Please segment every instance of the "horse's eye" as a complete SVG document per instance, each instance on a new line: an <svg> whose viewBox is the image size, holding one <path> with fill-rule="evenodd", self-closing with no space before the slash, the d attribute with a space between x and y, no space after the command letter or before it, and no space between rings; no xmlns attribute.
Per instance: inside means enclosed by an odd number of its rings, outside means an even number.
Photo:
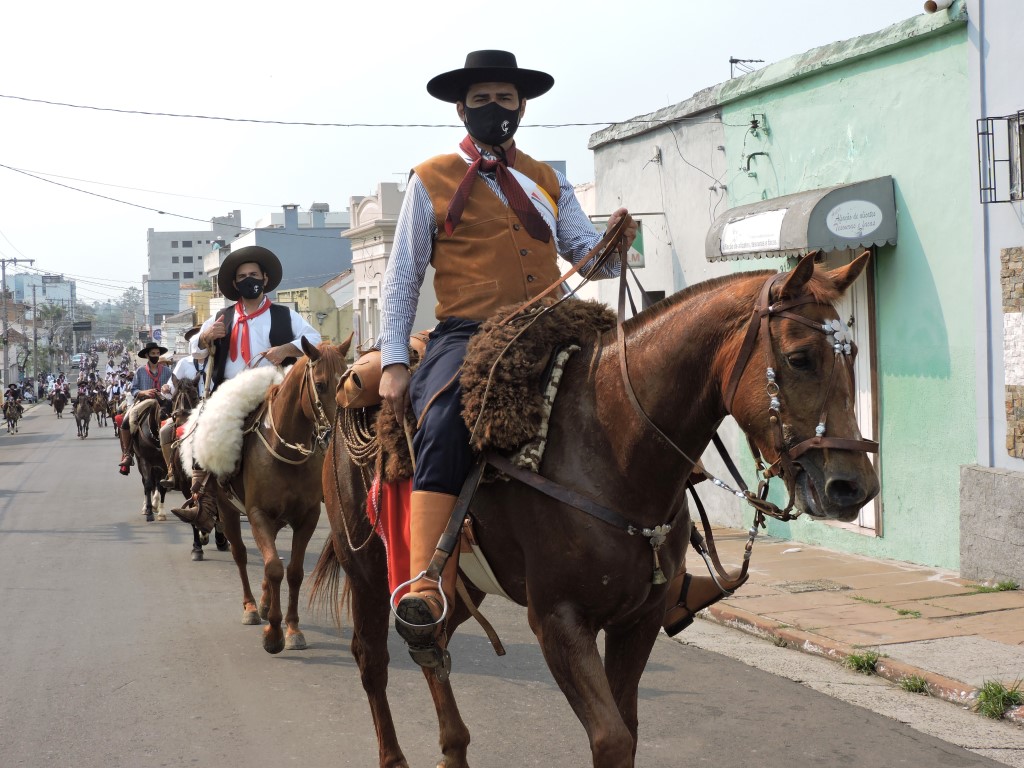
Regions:
<svg viewBox="0 0 1024 768"><path fill-rule="evenodd" d="M812 366L812 362L810 356L804 352L795 352L786 356L786 360L790 367L796 370L809 370Z"/></svg>
<svg viewBox="0 0 1024 768"><path fill-rule="evenodd" d="M317 393L323 395L326 391L326 387L324 383L318 382L315 386Z"/></svg>

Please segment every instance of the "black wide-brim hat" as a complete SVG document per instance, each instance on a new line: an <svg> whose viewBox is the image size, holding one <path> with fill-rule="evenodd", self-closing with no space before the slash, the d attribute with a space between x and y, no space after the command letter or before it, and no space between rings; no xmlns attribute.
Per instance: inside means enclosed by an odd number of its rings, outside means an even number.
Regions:
<svg viewBox="0 0 1024 768"><path fill-rule="evenodd" d="M185 341L188 341L194 336L201 330L201 325L196 325L184 332L183 337Z"/></svg>
<svg viewBox="0 0 1024 768"><path fill-rule="evenodd" d="M238 301L240 294L234 284L234 277L240 264L251 262L259 264L262 270L268 278L264 293L271 293L280 283L283 276L283 269L280 261L274 253L265 247L252 245L244 247L230 253L221 265L218 274L218 284L221 294L230 300Z"/></svg>
<svg viewBox="0 0 1024 768"><path fill-rule="evenodd" d="M452 103L463 101L470 85L483 82L494 82L511 83L516 85L520 98L531 99L546 93L554 85L554 77L541 71L519 68L514 53L498 50L482 50L472 52L467 55L463 68L443 73L431 79L427 85L428 93L438 99Z"/></svg>
<svg viewBox="0 0 1024 768"><path fill-rule="evenodd" d="M156 341L149 341L138 353L138 357L143 358L148 357L148 352L154 350L154 349L159 350L160 355L166 354L168 350L164 347L160 346Z"/></svg>

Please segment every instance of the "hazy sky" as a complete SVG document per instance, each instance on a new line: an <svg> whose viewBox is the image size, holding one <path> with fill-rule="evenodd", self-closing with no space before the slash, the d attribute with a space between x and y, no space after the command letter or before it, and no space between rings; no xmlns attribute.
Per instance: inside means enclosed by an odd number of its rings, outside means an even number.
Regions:
<svg viewBox="0 0 1024 768"><path fill-rule="evenodd" d="M875 31L922 12L923 0L860 0L850 3L809 0L714 0L635 0L617 3L522 0L512 3L418 2L228 2L56 2L5 3L0 19L0 163L94 193L202 220L241 208L244 226L285 203L329 202L332 210L345 209L351 196L373 194L378 182L401 180L411 166L433 154L452 151L464 133L458 128L357 128L285 126L109 113L20 101L10 96L107 108L270 120L342 123L456 124L455 107L429 97L424 84L433 75L462 66L467 51L485 48L512 50L521 66L548 71L556 80L552 91L528 104L524 124L610 123L673 104L729 77L729 56L773 62L823 44ZM203 223L147 211L64 188L0 167L0 256L36 259L32 267L76 277L82 300L116 298L146 272L146 231L204 229ZM593 180L592 154L585 146L595 127L521 128L516 140L537 159L566 159L571 182Z"/></svg>

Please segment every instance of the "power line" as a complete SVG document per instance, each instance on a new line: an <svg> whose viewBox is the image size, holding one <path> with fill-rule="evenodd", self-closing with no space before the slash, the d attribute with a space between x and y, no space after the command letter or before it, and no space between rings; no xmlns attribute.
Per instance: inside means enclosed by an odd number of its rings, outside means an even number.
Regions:
<svg viewBox="0 0 1024 768"><path fill-rule="evenodd" d="M223 199L178 193L166 192L162 191L104 182L27 169L16 168L15 170L36 174L40 176L64 179L110 187L144 192L166 196L170 196L243 205L266 208L278 208L279 204L271 204Z"/></svg>
<svg viewBox="0 0 1024 768"><path fill-rule="evenodd" d="M349 128L464 128L463 124L447 124L369 123L361 122L345 123L274 120L150 111L76 104L0 93L1 98L33 103L77 109L133 115L246 123L291 126ZM653 124L671 122L676 122L682 118L659 120L632 118L628 120L540 124L525 124L521 127L553 128L606 126L623 122L644 122Z"/></svg>
<svg viewBox="0 0 1024 768"><path fill-rule="evenodd" d="M210 220L164 210L128 201L54 181L24 170L0 163L0 167L19 174L73 191L136 208L176 218L199 222L205 224L211 224ZM333 239L334 233L323 235L306 234L275 229L271 229L275 236L286 237L300 237L320 239ZM216 226L238 230L239 234L252 231L253 227L247 227L222 221L217 221ZM338 228L338 233L344 230Z"/></svg>

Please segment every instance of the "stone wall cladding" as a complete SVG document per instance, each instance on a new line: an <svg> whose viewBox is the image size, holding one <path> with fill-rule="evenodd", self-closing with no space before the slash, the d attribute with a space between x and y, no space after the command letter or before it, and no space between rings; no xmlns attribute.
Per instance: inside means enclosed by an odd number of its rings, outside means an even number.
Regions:
<svg viewBox="0 0 1024 768"><path fill-rule="evenodd" d="M960 574L965 579L993 582L1010 580L1024 585L1024 473L1008 470L988 468L975 465L961 466L960 501Z"/></svg>
<svg viewBox="0 0 1024 768"><path fill-rule="evenodd" d="M1000 273L1004 319L1004 344L1005 400L1007 426L1006 449L1009 455L1018 458L1024 458L1024 247L1005 248L1001 252L1001 269Z"/></svg>

